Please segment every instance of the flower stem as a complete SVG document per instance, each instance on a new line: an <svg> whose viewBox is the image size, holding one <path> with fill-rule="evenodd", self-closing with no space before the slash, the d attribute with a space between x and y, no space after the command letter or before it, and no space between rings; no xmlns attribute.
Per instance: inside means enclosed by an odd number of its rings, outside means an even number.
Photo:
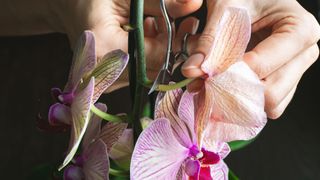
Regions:
<svg viewBox="0 0 320 180"><path fill-rule="evenodd" d="M157 88L156 87L156 91L168 91L184 87L194 80L193 78L191 79L185 79L179 82L172 84L164 85L166 84L159 84ZM151 84L146 84L144 85L149 88L153 85Z"/></svg>
<svg viewBox="0 0 320 180"><path fill-rule="evenodd" d="M93 105L92 104L91 110L94 114L107 121L112 122L125 122L125 119L115 115L112 115L102 111Z"/></svg>
<svg viewBox="0 0 320 180"><path fill-rule="evenodd" d="M118 170L110 168L109 169L109 174L113 175L113 176L128 177L129 176L129 172L127 171Z"/></svg>
<svg viewBox="0 0 320 180"><path fill-rule="evenodd" d="M137 77L138 82L142 83L147 82L149 81L146 74L146 64L145 60L144 41L144 36L143 23L143 19L144 13L143 15L144 4L144 0L134 0L134 8L136 12L135 15L136 15L134 19L135 19L135 24L136 30L134 33L136 47L137 65Z"/></svg>
<svg viewBox="0 0 320 180"><path fill-rule="evenodd" d="M136 140L141 132L142 128L140 121L140 117L142 112L142 108L144 88L142 84L149 81L146 75L146 67L144 51L144 41L143 20L143 16L144 0L131 0L130 15L130 25L135 29L129 33L129 52L131 56L130 71L130 82L131 92L133 99L133 111L130 118L134 132L134 140Z"/></svg>

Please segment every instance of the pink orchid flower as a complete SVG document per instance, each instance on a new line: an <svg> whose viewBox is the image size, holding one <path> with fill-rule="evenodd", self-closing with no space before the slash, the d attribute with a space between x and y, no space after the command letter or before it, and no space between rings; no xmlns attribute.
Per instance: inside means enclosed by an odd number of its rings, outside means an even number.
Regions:
<svg viewBox="0 0 320 180"><path fill-rule="evenodd" d="M114 145L119 139L127 128L127 123L108 123L101 128L101 118L95 115L92 115L91 119L86 132L83 138L82 145L83 152L76 158L74 158L73 164L66 167L64 171L64 180L75 180L79 179L94 180L109 180L109 166L110 168L109 159L109 154L111 149ZM107 110L107 106L101 103L97 103L96 107L105 113Z"/></svg>
<svg viewBox="0 0 320 180"><path fill-rule="evenodd" d="M63 91L57 88L52 88L52 93L58 102L51 106L49 112L49 122L53 125L58 125L62 123L67 124L71 124L71 133L70 144L67 155L63 163L59 168L59 171L68 164L72 159L77 150L83 136L89 123L90 117L90 111L92 104L94 104L105 90L118 78L128 63L128 55L120 50L113 51L107 54L97 63L95 52L95 43L94 34L89 31L85 31L78 42L74 52L74 55L68 81Z"/></svg>
<svg viewBox="0 0 320 180"><path fill-rule="evenodd" d="M196 180L201 179L227 179L228 175L228 169L223 160L230 151L228 144L221 142L208 142L202 146L198 146L196 134L194 126L194 108L193 95L187 92L183 93L181 89L170 91L165 94L164 98L160 101L156 111L156 120L151 123L141 134L138 139L132 157L131 162L130 173L131 179L143 180L166 179L192 179Z"/></svg>
<svg viewBox="0 0 320 180"><path fill-rule="evenodd" d="M251 25L248 13L245 9L229 7L224 13L218 23L216 30L214 42L208 55L201 66L201 68L207 75L204 79L204 86L198 94L196 98L198 108L196 113L197 119L196 127L199 140L208 139L215 141L227 142L235 140L247 140L256 136L262 129L265 125L267 120L264 108L264 87L255 73L241 59L244 53L250 37L250 27Z"/></svg>

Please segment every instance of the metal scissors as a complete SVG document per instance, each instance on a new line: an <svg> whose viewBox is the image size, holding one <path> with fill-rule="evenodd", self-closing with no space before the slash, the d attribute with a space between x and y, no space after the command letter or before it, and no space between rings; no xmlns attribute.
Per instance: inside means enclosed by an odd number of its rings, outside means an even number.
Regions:
<svg viewBox="0 0 320 180"><path fill-rule="evenodd" d="M158 74L156 79L153 84L149 92L149 94L150 94L155 91L155 90L159 85L160 84L169 84L169 83L171 79L173 68L176 58L174 52L173 54L172 45L174 33L173 29L174 25L174 22L169 19L173 19L168 16L167 10L166 8L165 1L163 0L160 1L160 6L166 25L168 37L166 53L165 62L162 68Z"/></svg>

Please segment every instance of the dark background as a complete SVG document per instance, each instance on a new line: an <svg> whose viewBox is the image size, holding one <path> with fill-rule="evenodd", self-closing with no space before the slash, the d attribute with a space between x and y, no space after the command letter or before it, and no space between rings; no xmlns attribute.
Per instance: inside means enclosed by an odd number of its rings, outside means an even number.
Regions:
<svg viewBox="0 0 320 180"><path fill-rule="evenodd" d="M66 81L72 55L66 36L59 34L52 34L29 37L6 37L0 38L0 119L0 179L25 179L30 172L39 164L48 163L62 162L62 153L67 149L68 133L57 134L39 131L36 127L36 120L39 114L46 119L46 113L51 102L50 87L63 87ZM320 62L318 61L307 71L300 82L295 95L282 117L275 121L270 121L255 142L246 148L232 153L227 157L226 161L231 169L242 179L247 180L263 179L267 180L288 179L304 179L309 180L320 179L320 110L319 106L320 96L319 78L320 74ZM104 97L109 104L109 110L114 113L121 112L130 112L130 105L124 103L130 98L128 89L123 89ZM317 1L303 1L303 5L316 16L318 7Z"/></svg>

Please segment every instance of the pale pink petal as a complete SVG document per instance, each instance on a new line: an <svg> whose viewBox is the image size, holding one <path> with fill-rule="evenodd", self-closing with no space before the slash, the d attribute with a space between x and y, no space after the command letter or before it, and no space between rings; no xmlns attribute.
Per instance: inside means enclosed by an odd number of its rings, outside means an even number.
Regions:
<svg viewBox="0 0 320 180"><path fill-rule="evenodd" d="M96 64L95 45L95 42L94 35L91 31L84 31L84 32L79 39L74 50L74 53L71 67L69 75L68 81L65 87L64 92L69 92L74 91L76 87L77 87L81 80L83 78L91 72L94 68Z"/></svg>
<svg viewBox="0 0 320 180"><path fill-rule="evenodd" d="M94 76L96 81L95 86L93 102L96 102L102 93L112 84L116 81L121 74L125 68L128 62L129 56L124 52L120 50L115 50L106 54L97 65L97 66L94 70L91 75Z"/></svg>
<svg viewBox="0 0 320 180"><path fill-rule="evenodd" d="M155 119L160 118L165 118L169 120L174 134L179 142L183 145L188 148L193 145L193 132L194 134L193 128L189 130L189 120L182 120L178 115L178 111L179 103L184 92L180 89L175 89L177 90L167 91L161 101L159 101L157 108L156 106L155 115ZM187 107L182 107L185 108Z"/></svg>
<svg viewBox="0 0 320 180"><path fill-rule="evenodd" d="M205 85L205 97L207 100L212 102L211 106L207 106L203 108L210 108L211 113L210 122L207 127L208 128L206 137L211 138L212 141L216 141L227 142L235 140L247 140L253 138L260 132L267 122L266 114L264 110L264 87L255 73L243 62L238 62L230 67L228 70L223 73L206 80Z"/></svg>
<svg viewBox="0 0 320 180"><path fill-rule="evenodd" d="M170 126L170 122L166 119L157 119L148 126L141 134L138 139L132 156L130 169L130 173L131 179L136 180L140 180L171 179L176 176L181 166L184 161L188 156L189 150L183 146L179 143L174 135Z"/></svg>
<svg viewBox="0 0 320 180"><path fill-rule="evenodd" d="M86 131L82 141L82 147L85 148L93 141L99 136L101 129L101 123L102 119L98 116L92 113L91 120L90 120ZM100 110L104 112L108 111L107 110L107 106L105 104L101 103L96 103L95 106Z"/></svg>
<svg viewBox="0 0 320 180"><path fill-rule="evenodd" d="M76 94L75 98L71 106L72 124L71 131L70 146L66 157L63 163L59 168L60 171L63 167L64 167L71 161L77 150L88 125L90 118L90 111L92 103L93 92L94 88L94 78L91 78L91 79L89 83L86 88Z"/></svg>
<svg viewBox="0 0 320 180"><path fill-rule="evenodd" d="M125 129L126 129L128 124L126 123L115 123L109 122L105 125L104 125L99 136L99 137L107 146L108 153L109 152L114 144L117 142L123 133Z"/></svg>
<svg viewBox="0 0 320 180"><path fill-rule="evenodd" d="M202 64L201 69L205 72L210 76L220 73L224 71L232 64L242 57L244 53L250 38L251 30L251 25L249 16L247 10L241 8L229 7L224 12L218 23L214 36L214 41L210 51Z"/></svg>
<svg viewBox="0 0 320 180"><path fill-rule="evenodd" d="M113 145L109 153L109 156L117 165L126 170L129 170L130 168L130 162L134 146L133 143L133 130L131 129L125 129L124 131L117 142Z"/></svg>
<svg viewBox="0 0 320 180"><path fill-rule="evenodd" d="M99 139L93 143L84 151L84 155L87 157L83 165L83 171L87 180L105 180L109 179L109 160L107 152L107 147L103 141Z"/></svg>
<svg viewBox="0 0 320 180"><path fill-rule="evenodd" d="M223 160L222 159L219 163L212 165L210 165L211 172L211 176L213 180L228 180L228 176L229 170L227 166Z"/></svg>

